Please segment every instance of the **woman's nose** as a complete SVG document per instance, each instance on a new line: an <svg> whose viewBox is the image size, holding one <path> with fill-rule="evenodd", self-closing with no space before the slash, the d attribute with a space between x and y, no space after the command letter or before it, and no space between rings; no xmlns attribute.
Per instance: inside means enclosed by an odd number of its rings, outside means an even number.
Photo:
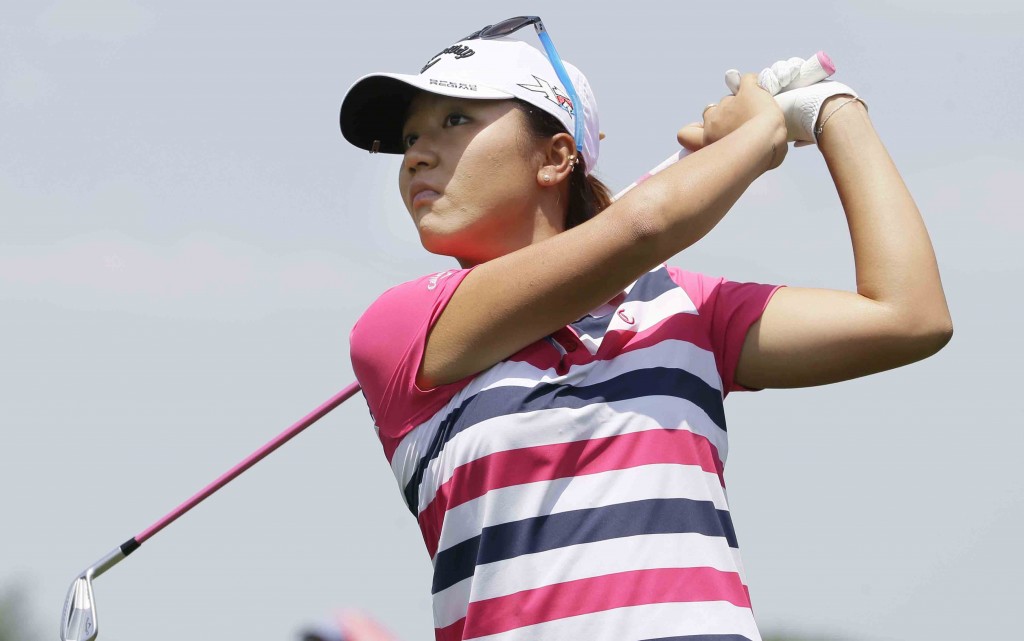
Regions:
<svg viewBox="0 0 1024 641"><path fill-rule="evenodd" d="M414 144L407 149L404 155L404 165L408 171L413 172L419 169L424 169L436 166L438 160L437 155L430 146L428 141L420 137Z"/></svg>

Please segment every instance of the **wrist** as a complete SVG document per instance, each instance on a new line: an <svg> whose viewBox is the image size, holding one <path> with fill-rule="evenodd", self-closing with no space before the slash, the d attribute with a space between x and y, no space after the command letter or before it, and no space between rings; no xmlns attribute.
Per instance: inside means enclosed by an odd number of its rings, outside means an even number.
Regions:
<svg viewBox="0 0 1024 641"><path fill-rule="evenodd" d="M767 163L767 170L774 169L781 164L788 150L788 130L784 115L780 109L776 111L759 117L767 143L765 148L770 157Z"/></svg>
<svg viewBox="0 0 1024 641"><path fill-rule="evenodd" d="M819 110L818 119L814 126L814 131L819 144L826 128L836 128L842 126L839 122L849 119L855 112L860 111L862 116L867 114L866 105L857 97L847 94L838 94L829 97L823 102ZM845 117L842 112L846 112Z"/></svg>
<svg viewBox="0 0 1024 641"><path fill-rule="evenodd" d="M853 102L839 110L833 109L834 115L829 119L818 136L817 148L827 158L834 155L844 153L851 148L862 146L866 140L875 135L866 107L861 102Z"/></svg>

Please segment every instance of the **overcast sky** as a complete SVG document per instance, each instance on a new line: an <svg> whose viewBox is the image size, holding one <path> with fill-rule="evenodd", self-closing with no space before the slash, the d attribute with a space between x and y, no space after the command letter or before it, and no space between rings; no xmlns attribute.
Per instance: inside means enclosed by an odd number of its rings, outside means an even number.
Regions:
<svg viewBox="0 0 1024 641"><path fill-rule="evenodd" d="M397 192L397 157L370 156L346 144L337 128L337 113L345 89L370 71L415 72L433 53L478 27L518 14L541 13L561 54L589 75L606 134L596 173L617 190L676 150L675 131L724 94L726 68L756 71L779 59L828 51L842 80L858 91L922 212L935 247L956 331L951 343L931 359L881 375L819 388L730 395L726 408L732 438L726 480L755 610L764 631L789 630L865 640L1011 638L1018 629L1024 529L1023 422L1019 399L1024 223L1021 213L1024 9L1012 2L740 2L516 3L168 2L4 2L0 46L0 588L22 585L31 599L30 618L43 638L55 638L65 590L78 571L135 534L352 380L348 329L376 296L394 284L457 264L422 249ZM344 605L365 608L406 641L431 638L430 563L414 520L406 510L359 395L163 532L95 584L102 639L293 639L297 628ZM717 229L669 263L729 279L856 290L847 221L817 148L792 149L783 166L757 180Z"/></svg>

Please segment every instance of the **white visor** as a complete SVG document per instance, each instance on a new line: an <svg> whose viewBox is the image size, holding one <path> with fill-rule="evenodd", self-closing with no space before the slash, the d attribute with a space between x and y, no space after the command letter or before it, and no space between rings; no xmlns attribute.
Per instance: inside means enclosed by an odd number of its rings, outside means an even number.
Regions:
<svg viewBox="0 0 1024 641"><path fill-rule="evenodd" d="M575 134L575 117L584 117L582 154L587 174L595 168L599 149L599 124L595 98L584 75L573 65L563 62L582 105L574 105L558 79L554 69L544 53L524 42L508 39L474 39L460 42L443 50L431 58L418 74L374 73L359 78L347 91L340 110L340 125L344 137L355 146L374 152L404 154L401 134L408 104L418 91L469 99L520 99L556 117L571 136Z"/></svg>

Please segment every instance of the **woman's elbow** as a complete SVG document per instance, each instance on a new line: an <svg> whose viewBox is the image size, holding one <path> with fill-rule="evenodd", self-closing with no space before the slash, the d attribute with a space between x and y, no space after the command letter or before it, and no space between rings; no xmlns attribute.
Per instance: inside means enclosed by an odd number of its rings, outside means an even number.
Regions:
<svg viewBox="0 0 1024 641"><path fill-rule="evenodd" d="M949 343L953 334L952 318L947 315L926 324L922 324L913 334L910 339L918 356L915 360L920 360L931 356L937 353Z"/></svg>
<svg viewBox="0 0 1024 641"><path fill-rule="evenodd" d="M656 242L660 240L665 230L660 191L650 186L645 184L643 189L633 190L621 199L611 204L603 214L607 217L614 217L622 227L621 233L635 244Z"/></svg>
<svg viewBox="0 0 1024 641"><path fill-rule="evenodd" d="M935 338L937 346L934 352L937 352L947 345L950 341L953 335L953 325L951 317L947 316L940 328L935 334Z"/></svg>

